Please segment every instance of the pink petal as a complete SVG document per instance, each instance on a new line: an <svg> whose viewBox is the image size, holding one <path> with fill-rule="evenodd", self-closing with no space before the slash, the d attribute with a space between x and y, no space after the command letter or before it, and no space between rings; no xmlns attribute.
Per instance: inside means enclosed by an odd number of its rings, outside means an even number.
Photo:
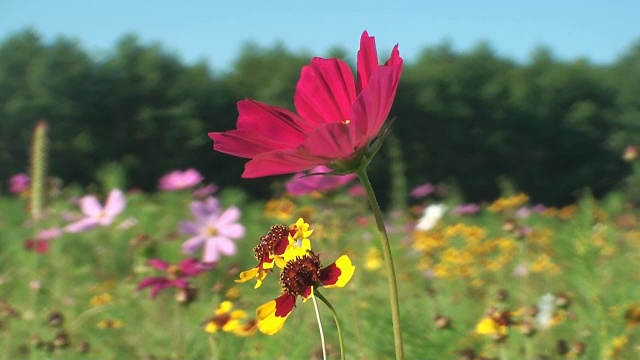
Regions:
<svg viewBox="0 0 640 360"><path fill-rule="evenodd" d="M372 74L378 67L378 58L375 41L374 37L368 35L367 31L364 31L361 37L360 44L360 48L357 54L357 83L356 88L358 95L362 89L366 87Z"/></svg>
<svg viewBox="0 0 640 360"><path fill-rule="evenodd" d="M298 152L305 154L311 154L315 157L324 161L320 164L327 164L336 160L345 160L353 156L359 150L358 145L358 138L362 137L354 123L345 124L341 123L329 123L320 127L299 147Z"/></svg>
<svg viewBox="0 0 640 360"><path fill-rule="evenodd" d="M96 226L98 223L97 219L87 217L89 218L84 218L74 223L68 225L64 227L64 231L66 232L73 233L77 233L89 230Z"/></svg>
<svg viewBox="0 0 640 360"><path fill-rule="evenodd" d="M303 67L300 79L297 85L294 100L297 111L302 117L317 126L326 123L349 121L350 109L356 95L353 75L348 65L339 59L332 59L314 58L308 66Z"/></svg>
<svg viewBox="0 0 640 360"><path fill-rule="evenodd" d="M396 44L393 49L390 55L390 58L386 61L384 65L387 66L401 66L403 62L403 60L400 56L399 54L398 45Z"/></svg>
<svg viewBox="0 0 640 360"><path fill-rule="evenodd" d="M187 240L183 243L181 248L183 253L190 254L194 253L196 251L203 246L203 242L207 239L203 236L198 235Z"/></svg>
<svg viewBox="0 0 640 360"><path fill-rule="evenodd" d="M234 223L238 221L241 215L241 210L236 207L232 206L225 210L219 217L215 222L216 229L223 228L229 224Z"/></svg>
<svg viewBox="0 0 640 360"><path fill-rule="evenodd" d="M190 206L191 212L195 216L197 220L203 223L207 221L211 217L220 212L220 205L218 199L211 197L209 197L201 201L193 201Z"/></svg>
<svg viewBox="0 0 640 360"><path fill-rule="evenodd" d="M252 178L291 173L307 170L315 166L328 163L328 161L320 160L316 158L300 156L295 150L289 150L285 151L275 151L259 155L254 158L245 165L245 169L242 175L243 178Z"/></svg>
<svg viewBox="0 0 640 360"><path fill-rule="evenodd" d="M219 227L218 229L218 233L222 236L230 238L240 238L244 236L245 232L245 230L244 226L240 224L235 223L233 224L228 224L223 227Z"/></svg>
<svg viewBox="0 0 640 360"><path fill-rule="evenodd" d="M99 217L102 211L102 206L98 201L96 197L89 195L83 197L79 200L79 204L82 211L86 216L93 217Z"/></svg>
<svg viewBox="0 0 640 360"><path fill-rule="evenodd" d="M217 262L220 258L218 242L219 237L208 238L204 246L203 259L202 261L206 263Z"/></svg>
<svg viewBox="0 0 640 360"><path fill-rule="evenodd" d="M151 259L146 263L151 266L159 270L166 271L170 266L171 265L167 262L159 259Z"/></svg>
<svg viewBox="0 0 640 360"><path fill-rule="evenodd" d="M215 238L215 242L218 250L223 254L229 256L235 255L236 251L236 244L231 240L227 238L221 236Z"/></svg>
<svg viewBox="0 0 640 360"><path fill-rule="evenodd" d="M126 198L123 192L119 189L115 189L110 192L105 205L104 212L105 216L113 218L119 214L123 211L126 205Z"/></svg>
<svg viewBox="0 0 640 360"><path fill-rule="evenodd" d="M146 278L139 282L139 283L135 289L140 290L146 287L165 283L167 282L167 279L163 277L148 277L150 278Z"/></svg>
<svg viewBox="0 0 640 360"><path fill-rule="evenodd" d="M312 130L312 126L306 121L295 114L285 109L268 105L252 100L243 100L238 103L239 116L237 124L237 129L225 132L213 132L208 134L214 141L214 149L226 153L241 157L251 158L259 154L279 149L285 149L295 147L305 139L308 132Z"/></svg>
<svg viewBox="0 0 640 360"><path fill-rule="evenodd" d="M373 74L367 87L362 90L355 102L351 112L351 118L363 134L358 145L360 147L364 146L378 134L392 107L401 73L401 66L391 67L380 66L378 70Z"/></svg>

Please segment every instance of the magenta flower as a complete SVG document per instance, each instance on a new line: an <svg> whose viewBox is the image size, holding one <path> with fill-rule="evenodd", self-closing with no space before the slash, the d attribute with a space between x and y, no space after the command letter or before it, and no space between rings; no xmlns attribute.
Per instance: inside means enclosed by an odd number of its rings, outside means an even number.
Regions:
<svg viewBox="0 0 640 360"><path fill-rule="evenodd" d="M429 183L425 183L414 188L410 193L411 197L418 199L426 196L432 193L436 190L436 188L433 184Z"/></svg>
<svg viewBox="0 0 640 360"><path fill-rule="evenodd" d="M366 196L366 190L361 184L357 184L352 186L347 190L348 195L352 196L353 197L362 197Z"/></svg>
<svg viewBox="0 0 640 360"><path fill-rule="evenodd" d="M322 174L331 172L331 169L325 166L318 166L310 169L308 176L304 173L296 173L291 180L288 181L285 186L286 190L293 195L298 196L308 194L315 191L329 191L334 190L350 182L356 178L356 174L340 175L313 175L316 174Z"/></svg>
<svg viewBox="0 0 640 360"><path fill-rule="evenodd" d="M25 191L29 188L30 184L30 177L23 173L18 174L14 175L8 180L9 186L9 191L12 193L21 193Z"/></svg>
<svg viewBox="0 0 640 360"><path fill-rule="evenodd" d="M379 65L374 38L365 31L361 37L357 61L357 79L356 83L348 64L338 59L313 58L308 66L303 67L294 98L297 114L283 108L272 106L253 100L238 101L239 116L236 130L208 133L214 141L214 150L233 155L251 159L245 166L242 177L250 178L303 171L319 165L324 165L343 171L354 171L354 167L367 162L379 147L379 142L372 142L383 132L385 122L392 106L402 69L403 60L399 55L397 44L393 49L390 57L384 65Z"/></svg>
<svg viewBox="0 0 640 360"><path fill-rule="evenodd" d="M202 175L196 170L191 168L184 171L178 170L173 171L163 176L159 181L158 188L164 191L172 191L185 189L193 187L201 182L203 179Z"/></svg>
<svg viewBox="0 0 640 360"><path fill-rule="evenodd" d="M24 246L26 250L35 252L40 253L45 253L49 251L50 245L50 241L62 235L63 233L61 229L57 228L49 228L39 232L34 239L26 239L24 242Z"/></svg>
<svg viewBox="0 0 640 360"><path fill-rule="evenodd" d="M197 250L202 247L204 248L203 255L203 262L210 263L214 263L218 261L221 254L229 256L234 255L236 251L236 245L232 239L237 239L243 237L246 229L241 224L237 223L241 215L240 210L236 207L230 207L223 211L220 209L218 201L213 198L209 198L202 201L194 201L191 205L191 211L195 218L195 221L183 222L179 224L179 231L184 234L193 235L193 237L187 240L182 246L183 253L192 254Z"/></svg>
<svg viewBox="0 0 640 360"><path fill-rule="evenodd" d="M197 276L212 268L204 264L193 258L186 258L177 265L173 265L165 261L158 259L149 259L148 264L158 270L164 271L167 275L163 276L149 277L142 280L137 286L137 290L141 290L147 287L151 287L150 296L154 299L160 291L171 287L185 289L189 287L189 278Z"/></svg>
<svg viewBox="0 0 640 360"><path fill-rule="evenodd" d="M84 217L77 221L68 225L63 229L67 232L76 233L86 231L98 226L105 227L111 225L117 215L123 211L126 205L126 199L124 193L118 189L114 189L109 194L104 207L100 204L96 197L89 195L85 196L78 201Z"/></svg>

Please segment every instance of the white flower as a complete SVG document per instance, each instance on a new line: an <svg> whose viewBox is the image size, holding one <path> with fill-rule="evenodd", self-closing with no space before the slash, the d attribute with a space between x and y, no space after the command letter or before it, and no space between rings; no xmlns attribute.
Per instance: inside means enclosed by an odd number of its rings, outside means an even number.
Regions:
<svg viewBox="0 0 640 360"><path fill-rule="evenodd" d="M547 293L541 297L537 304L538 312L535 319L538 325L541 329L545 329L549 328L552 324L555 308L555 296L551 294Z"/></svg>
<svg viewBox="0 0 640 360"><path fill-rule="evenodd" d="M425 208L424 213L421 219L420 219L415 227L416 230L427 231L433 228L443 216L447 209L447 206L443 204L433 204Z"/></svg>

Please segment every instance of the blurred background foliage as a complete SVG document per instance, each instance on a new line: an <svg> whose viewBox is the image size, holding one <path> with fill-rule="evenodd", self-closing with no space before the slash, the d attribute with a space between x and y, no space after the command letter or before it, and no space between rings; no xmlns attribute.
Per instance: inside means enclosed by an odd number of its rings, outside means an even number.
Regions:
<svg viewBox="0 0 640 360"><path fill-rule="evenodd" d="M204 62L188 64L159 44L144 44L134 35L125 35L109 52L89 53L78 42L65 38L45 43L35 30L28 29L6 38L0 45L0 180L27 169L30 138L36 121L45 118L50 124L50 172L70 184L89 185L108 167L118 166L129 187L154 190L160 175L177 168L194 167L221 186L240 186L254 196L270 196L272 178L239 181L245 160L214 152L206 132L233 129L237 118L236 102L247 97L292 109L294 91L301 67L309 62L311 54L290 52L282 43L267 48L248 42L229 70L217 72ZM466 52L458 52L446 43L424 50L418 58L406 63L392 114L398 118L393 129L399 148L382 152L371 169L372 182L383 189L390 189L389 154L405 160L406 183L409 187L427 181L455 184L469 202L497 198L500 190L496 178L507 178L536 202L559 205L575 200L575 195L588 186L597 197L620 185L631 170L620 158L625 146L640 144L640 41L612 64L592 64L588 60L560 61L546 48L537 49L524 64L497 55L485 42ZM336 48L324 56L346 56L344 49ZM355 53L346 59L353 67Z"/></svg>

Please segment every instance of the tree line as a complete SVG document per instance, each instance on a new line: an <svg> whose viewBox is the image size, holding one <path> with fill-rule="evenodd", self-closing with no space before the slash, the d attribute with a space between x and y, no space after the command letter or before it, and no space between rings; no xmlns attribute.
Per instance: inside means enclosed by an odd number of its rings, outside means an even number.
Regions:
<svg viewBox="0 0 640 360"><path fill-rule="evenodd" d="M118 165L126 175L128 186L153 191L160 176L172 169L194 167L220 186L240 186L256 196L268 196L272 179L239 180L244 160L214 152L207 132L233 129L237 118L236 101L247 97L293 109L292 99L301 67L310 61L312 54L290 51L282 44L266 47L246 43L229 70L216 72L205 62L188 64L156 43L144 44L134 35L124 35L108 53L89 53L76 41L62 37L46 43L35 30L30 29L10 35L0 45L0 180L27 169L32 130L39 119L47 119L50 131L50 172L68 183L91 184L104 166ZM640 143L640 42L635 43L612 64L594 64L584 59L565 61L555 58L549 49L539 48L525 64L498 55L485 43L462 53L445 44L425 49L415 60L406 62L392 113L397 118L393 132L405 163L406 182L411 186L427 181L455 184L469 201L487 200L499 196L498 177L505 177L535 200L553 205L573 200L576 192L588 186L598 196L619 185L629 173L629 166L620 159L623 147ZM390 186L389 160L384 149L372 168L372 181L380 187ZM344 58L354 66L354 55L337 48L324 55Z"/></svg>

